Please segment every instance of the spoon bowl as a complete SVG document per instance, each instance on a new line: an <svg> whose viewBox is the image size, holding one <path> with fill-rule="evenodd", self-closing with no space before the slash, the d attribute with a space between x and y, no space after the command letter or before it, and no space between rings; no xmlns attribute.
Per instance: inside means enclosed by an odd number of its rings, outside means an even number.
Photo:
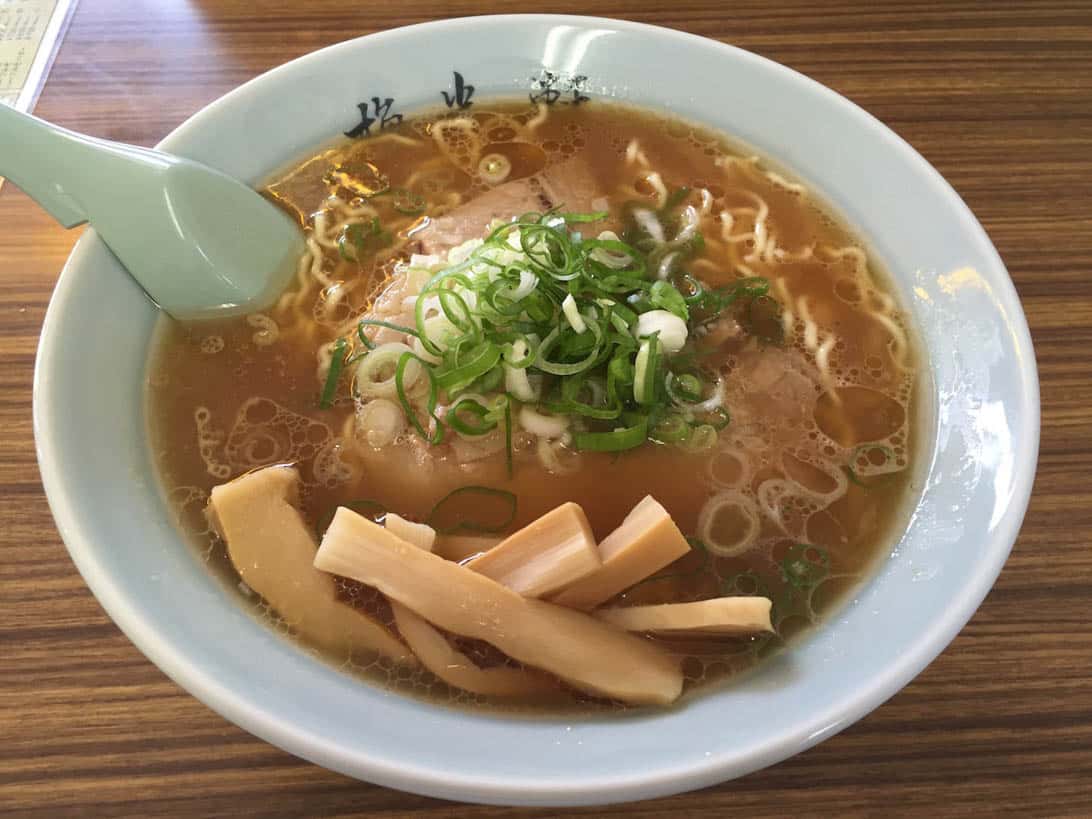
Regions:
<svg viewBox="0 0 1092 819"><path fill-rule="evenodd" d="M300 229L287 214L238 180L205 165L168 153L84 136L0 105L0 173L25 191L67 228L89 222L114 254L156 304L177 319L191 319L251 312L267 306L286 287L304 245Z"/></svg>

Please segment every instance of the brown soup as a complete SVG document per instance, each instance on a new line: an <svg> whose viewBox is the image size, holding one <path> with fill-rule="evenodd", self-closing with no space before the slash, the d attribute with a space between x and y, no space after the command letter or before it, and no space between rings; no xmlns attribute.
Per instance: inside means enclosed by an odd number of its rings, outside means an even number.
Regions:
<svg viewBox="0 0 1092 819"><path fill-rule="evenodd" d="M772 598L775 633L770 636L660 640L681 661L689 691L745 669L824 616L867 572L904 524L915 471L917 354L908 321L862 241L836 221L815 194L719 135L661 114L598 102L546 109L510 102L479 103L466 114L420 115L367 140L338 142L273 180L265 192L299 218L311 241L295 285L264 314L214 322L163 322L148 365L149 430L167 495L181 522L214 571L239 583L224 550L200 514L212 487L263 465L294 462L302 469L304 512L319 529L339 504L426 521L437 502L459 486L486 486L513 493L517 505L509 532L568 500L582 505L597 536L607 535L645 494L657 498L696 546L690 554L624 593L614 604L693 601L725 594L760 594ZM685 351L706 380L702 401L717 391L715 416L656 433L661 438L622 452L575 451L571 436L541 437L516 424L509 451L500 428L482 437L453 435L432 446L409 425L364 421L350 363L323 408L319 407L339 338L357 350L356 321L362 315L413 324L413 293L403 279L414 254L438 254L487 232L492 219L553 210L608 213L599 221L569 225L588 238L610 229L623 238L648 228L634 212L653 213L677 239L688 226L703 239L677 244L679 259L663 261L674 281L688 274L709 292L745 281L762 284L692 335ZM367 679L444 702L485 703L422 672L397 673L384 661L352 658ZM340 586L344 598L389 622L390 613L374 591L345 580ZM565 694L549 707L591 707L587 696ZM461 645L484 664L501 661L486 646ZM385 341L380 328L368 327L372 343Z"/></svg>

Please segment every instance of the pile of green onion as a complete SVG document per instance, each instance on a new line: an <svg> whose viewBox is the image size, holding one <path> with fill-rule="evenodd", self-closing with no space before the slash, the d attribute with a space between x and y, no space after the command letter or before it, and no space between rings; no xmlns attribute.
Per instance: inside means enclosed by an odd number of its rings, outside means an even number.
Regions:
<svg viewBox="0 0 1092 819"><path fill-rule="evenodd" d="M646 228L649 216L681 235L674 210L683 197L679 196L663 211L630 207L622 239L608 233L586 239L579 228L606 218L607 213L530 212L494 227L483 240L467 243L449 254L447 266L434 268L416 298L413 327L367 318L359 321L355 343L338 338L322 397L323 407L333 402L343 368L366 357L376 347L367 330L383 326L405 334L415 344L393 362L397 397L410 425L431 444L441 443L449 431L472 438L503 428L510 466L513 417L523 409L565 421L567 443L576 450L614 452L631 449L650 441L700 450L713 446L730 417L715 398L717 375L702 367L694 333L731 309L746 328L748 315L779 317L781 308L768 295L769 281L754 277L736 280L730 287L708 288L682 268L703 248L702 236L691 229L686 240L653 239ZM406 390L406 372L420 366L428 391ZM441 401L448 406L442 418L436 413Z"/></svg>

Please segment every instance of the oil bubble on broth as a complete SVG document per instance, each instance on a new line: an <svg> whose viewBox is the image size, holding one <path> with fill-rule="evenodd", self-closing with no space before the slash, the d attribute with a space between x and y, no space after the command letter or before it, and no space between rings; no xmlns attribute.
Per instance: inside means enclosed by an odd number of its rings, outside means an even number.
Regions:
<svg viewBox="0 0 1092 819"><path fill-rule="evenodd" d="M738 674L817 623L858 585L904 525L918 458L918 355L909 321L863 241L832 216L817 194L713 131L658 113L599 102L547 109L513 101L476 101L471 113L424 113L367 139L331 144L273 178L263 192L300 221L308 241L293 284L270 310L235 319L188 323L163 320L147 368L149 432L175 521L219 576L239 585L226 550L200 512L214 486L266 465L292 463L301 470L301 508L318 533L339 504L392 512L421 522L451 490L470 485L502 488L517 498L511 532L569 500L583 505L595 535L602 539L647 494L661 502L695 548L681 559L621 594L616 605L689 602L725 595L760 595L772 600L773 634L753 637L652 638L678 659L690 692ZM555 433L517 400L510 441L499 426L482 435L453 435L434 445L403 414L403 403L424 406L428 380L419 375L404 399L395 388L397 357L364 373L355 344L414 351L415 299L423 283L410 264L417 258L443 258L505 219L557 210L603 216L570 226L579 240L605 240L603 264L610 264L609 243L642 228L654 240L664 232L652 277L694 284L696 291L743 295L689 335L680 356L691 356L706 388L689 412L722 420L687 426L679 444L668 433L623 452L577 451L572 427ZM450 705L580 711L618 706L559 685L556 697L502 703L452 687L423 670L384 659L327 657L375 684ZM339 578L337 596L398 634L389 604L376 589ZM483 668L512 663L492 646L447 634L448 642ZM240 596L285 634L293 629L244 587ZM347 389L321 395L344 365Z"/></svg>

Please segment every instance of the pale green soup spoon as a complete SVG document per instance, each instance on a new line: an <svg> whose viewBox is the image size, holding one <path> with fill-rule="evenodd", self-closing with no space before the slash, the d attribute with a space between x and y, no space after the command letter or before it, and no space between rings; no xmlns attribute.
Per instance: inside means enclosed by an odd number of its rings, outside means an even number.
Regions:
<svg viewBox="0 0 1092 819"><path fill-rule="evenodd" d="M0 174L23 189L67 229L88 222L156 304L177 319L190 319L246 313L267 307L287 285L304 244L300 228L289 216L245 184L207 166L159 151L89 137L58 127L0 104Z"/></svg>

